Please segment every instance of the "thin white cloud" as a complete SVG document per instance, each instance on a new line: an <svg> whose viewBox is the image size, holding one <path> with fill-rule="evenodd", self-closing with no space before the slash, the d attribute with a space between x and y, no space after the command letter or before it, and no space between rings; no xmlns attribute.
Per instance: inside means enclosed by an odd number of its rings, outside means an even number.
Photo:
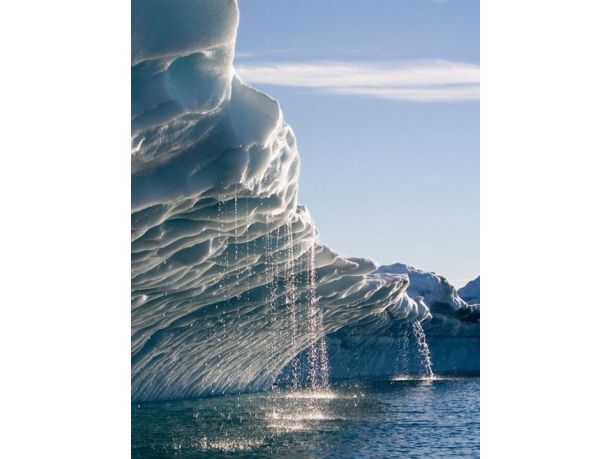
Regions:
<svg viewBox="0 0 612 459"><path fill-rule="evenodd" d="M350 62L328 61L305 63L284 63L244 64L236 66L238 74L247 82L253 84L264 84L310 88L334 94L362 96L406 101L431 102L479 100L479 66L473 64L438 60L433 61L399 62Z"/></svg>
<svg viewBox="0 0 612 459"><path fill-rule="evenodd" d="M238 58L253 58L258 56L260 54L253 52L240 52L236 51L235 53L235 57Z"/></svg>

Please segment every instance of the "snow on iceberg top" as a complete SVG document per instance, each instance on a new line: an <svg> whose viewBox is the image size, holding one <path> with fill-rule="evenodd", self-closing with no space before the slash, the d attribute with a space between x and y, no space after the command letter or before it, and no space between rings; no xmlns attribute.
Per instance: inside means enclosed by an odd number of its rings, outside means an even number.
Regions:
<svg viewBox="0 0 612 459"><path fill-rule="evenodd" d="M238 8L235 0L131 0L132 66L147 60L179 55L186 55L222 46L229 47L233 51L238 22Z"/></svg>
<svg viewBox="0 0 612 459"><path fill-rule="evenodd" d="M407 276L409 281L407 289L408 295L413 298L423 297L425 303L430 309L438 305L445 305L455 312L468 306L466 303L459 295L455 288L449 283L447 279L435 273L423 271L408 265L399 263L388 265L383 265L376 272L383 273L402 274Z"/></svg>

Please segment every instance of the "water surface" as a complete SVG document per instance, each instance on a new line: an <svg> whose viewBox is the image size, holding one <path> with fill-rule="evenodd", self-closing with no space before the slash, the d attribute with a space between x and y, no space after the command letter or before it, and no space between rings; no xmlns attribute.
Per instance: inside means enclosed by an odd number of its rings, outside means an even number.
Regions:
<svg viewBox="0 0 612 459"><path fill-rule="evenodd" d="M277 390L265 393L170 402L142 403L132 405L132 458L221 458L225 457L240 458L418 458L479 457L479 378L423 380L404 378L389 381L374 381L334 386L330 392L321 392Z"/></svg>

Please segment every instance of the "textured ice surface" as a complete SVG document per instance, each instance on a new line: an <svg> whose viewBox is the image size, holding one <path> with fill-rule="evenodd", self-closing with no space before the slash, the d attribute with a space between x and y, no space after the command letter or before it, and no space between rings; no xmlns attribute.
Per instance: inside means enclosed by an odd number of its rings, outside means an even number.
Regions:
<svg viewBox="0 0 612 459"><path fill-rule="evenodd" d="M295 138L275 100L243 84L232 67L238 12L235 0L132 0L132 399L151 401L268 388L286 364L319 337L353 324L372 324L371 334L392 324L430 317L425 301L410 299L406 291L407 279L403 274L376 272L376 265L367 259L344 259L316 241L318 234L307 209L297 205L299 158ZM312 249L315 253L318 303L325 319L314 335L308 328L308 267Z"/></svg>

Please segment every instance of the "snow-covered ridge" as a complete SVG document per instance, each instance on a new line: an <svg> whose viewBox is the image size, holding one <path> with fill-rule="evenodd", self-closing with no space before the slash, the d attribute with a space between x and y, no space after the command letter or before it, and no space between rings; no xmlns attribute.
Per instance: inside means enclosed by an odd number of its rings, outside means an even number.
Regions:
<svg viewBox="0 0 612 459"><path fill-rule="evenodd" d="M433 316L438 315L442 315L446 317L454 317L464 320L475 322L479 322L479 315L480 309L479 304L474 304L466 302L455 288L449 283L447 279L435 273L423 271L419 269L400 263L394 263L396 264L381 266L376 273L387 274L403 274L407 276L409 280L409 284L406 291L409 296L417 301L423 301Z"/></svg>
<svg viewBox="0 0 612 459"><path fill-rule="evenodd" d="M132 0L132 399L153 400L190 397L269 387L284 366L296 355L320 337L347 326L366 322L423 320L431 315L425 302L412 300L406 292L406 275L377 272L374 262L358 258L346 259L316 241L318 234L307 208L297 205L299 158L294 133L284 121L278 101L241 83L232 65L239 11L234 0ZM318 285L317 294L324 325L314 333L307 329L309 261L313 252Z"/></svg>
<svg viewBox="0 0 612 459"><path fill-rule="evenodd" d="M397 274L406 275L410 281L407 290L410 296L414 298L422 298L427 305L443 304L455 311L466 307L465 303L461 298L455 289L445 278L434 273L423 271L408 265L400 263L382 266L376 271L380 273Z"/></svg>

